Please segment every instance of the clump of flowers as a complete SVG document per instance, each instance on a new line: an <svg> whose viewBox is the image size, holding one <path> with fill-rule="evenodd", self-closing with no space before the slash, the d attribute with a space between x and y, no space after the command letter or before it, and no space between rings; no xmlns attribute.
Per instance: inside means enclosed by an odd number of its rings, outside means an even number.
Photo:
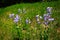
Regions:
<svg viewBox="0 0 60 40"><path fill-rule="evenodd" d="M51 17L52 12L51 14L52 8L53 7L47 7L47 14L44 14L44 24L47 25L50 21L54 21L54 18Z"/></svg>
<svg viewBox="0 0 60 40"><path fill-rule="evenodd" d="M24 20L26 21L26 24L30 24L31 22L31 20L29 19Z"/></svg>
<svg viewBox="0 0 60 40"><path fill-rule="evenodd" d="M47 7L47 13L42 15L44 16L42 17L41 15L37 15L35 16L36 18L37 23L40 24L41 24L41 21L39 20L43 19L42 22L43 23L46 25L49 25L47 24L51 21L54 21L54 18L51 17L52 12L50 11L52 11L52 7ZM14 13L8 15L10 16L8 17L13 18L14 23L18 23L19 19L20 21L21 19L18 14L14 15ZM21 13L19 12L26 13L26 9L22 9L22 12L21 9L19 7L18 12ZM31 20L27 18L26 18L25 22L26 24L30 24L31 22ZM15 19L14 17L15 15Z"/></svg>
<svg viewBox="0 0 60 40"><path fill-rule="evenodd" d="M43 17L38 15L36 15L36 20L39 25L41 23L40 21L42 18L44 22L41 22L43 23L46 25L49 25L47 24L51 21L54 21L54 18L51 17L52 12L51 14L52 8L53 7L47 7L47 13L42 15L44 16Z"/></svg>
<svg viewBox="0 0 60 40"><path fill-rule="evenodd" d="M14 17L14 13L10 14L9 13L9 18L13 18Z"/></svg>
<svg viewBox="0 0 60 40"><path fill-rule="evenodd" d="M19 16L17 14L15 18L14 17L14 21L16 24L19 20Z"/></svg>

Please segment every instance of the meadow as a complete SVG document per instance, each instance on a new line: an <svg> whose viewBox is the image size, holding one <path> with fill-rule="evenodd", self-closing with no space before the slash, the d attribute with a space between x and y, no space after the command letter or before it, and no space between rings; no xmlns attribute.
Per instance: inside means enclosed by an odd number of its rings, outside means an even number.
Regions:
<svg viewBox="0 0 60 40"><path fill-rule="evenodd" d="M17 4L10 6L9 6L5 8L0 8L0 40L60 40L60 1L56 1L58 2L55 1L53 2L43 2L29 3L25 3ZM54 19L54 21L49 23L50 24L46 26L49 26L47 27L43 24L37 24L35 17L36 15L40 15L43 16L43 14L47 13L46 10L47 7L52 7L53 8L52 13L52 15L51 15ZM21 20L19 20L19 21L16 25L16 22L15 24L12 18L9 18L9 14L11 14L14 13L14 15L18 14L21 18ZM26 18L29 18L32 22L30 24L26 24L25 22ZM21 10L24 9L26 10L26 13L22 13L24 12L20 13L18 11L19 7ZM39 20L42 21L44 20ZM14 17L15 17L16 16L14 16ZM45 29L45 27L46 27L46 28Z"/></svg>

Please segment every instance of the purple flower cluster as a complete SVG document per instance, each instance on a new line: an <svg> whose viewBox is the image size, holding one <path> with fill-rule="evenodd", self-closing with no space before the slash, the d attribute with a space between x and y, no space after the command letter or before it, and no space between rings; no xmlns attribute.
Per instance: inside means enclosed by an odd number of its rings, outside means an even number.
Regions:
<svg viewBox="0 0 60 40"><path fill-rule="evenodd" d="M39 15L36 15L36 20L38 24L41 24L40 20L43 19L45 21L43 22L45 25L49 25L47 24L51 21L54 21L54 18L51 17L51 13L52 7L47 7L47 14L43 14L43 17ZM20 15L15 14L17 15L14 15L14 13L10 14L9 13L9 17L14 19L14 21L13 19L14 23L18 23L19 19L20 20L22 19L18 16ZM25 9L21 10L19 7L18 11L19 13L24 12L22 13L26 13L26 10ZM31 20L27 18L26 21L25 19L26 24L30 24L31 22ZM15 18L13 17L15 16Z"/></svg>
<svg viewBox="0 0 60 40"><path fill-rule="evenodd" d="M46 21L50 18L52 17L48 14L44 14L44 21Z"/></svg>
<svg viewBox="0 0 60 40"><path fill-rule="evenodd" d="M47 7L47 14L43 14L43 17L38 15L36 15L36 20L39 25L40 23L40 19L43 19L44 20L44 24L47 25L49 25L47 24L51 21L54 21L54 18L51 17L51 13L52 7Z"/></svg>
<svg viewBox="0 0 60 40"><path fill-rule="evenodd" d="M48 22L49 21L54 21L54 18L51 18L50 14L51 14L52 7L47 7L47 14L44 14L44 24L46 24L47 26Z"/></svg>
<svg viewBox="0 0 60 40"><path fill-rule="evenodd" d="M9 14L9 17L13 19L16 24L19 20L19 16L17 14L15 18L13 17L15 16L14 13L13 14Z"/></svg>
<svg viewBox="0 0 60 40"><path fill-rule="evenodd" d="M16 24L19 20L19 16L17 14L15 18L14 17L14 21Z"/></svg>

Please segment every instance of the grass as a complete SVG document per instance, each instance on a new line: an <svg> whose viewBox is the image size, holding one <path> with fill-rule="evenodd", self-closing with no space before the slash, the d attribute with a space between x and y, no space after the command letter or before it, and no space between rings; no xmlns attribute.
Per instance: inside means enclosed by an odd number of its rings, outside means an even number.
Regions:
<svg viewBox="0 0 60 40"><path fill-rule="evenodd" d="M60 31L59 33L60 29L58 31L58 28L60 28L60 11L59 13L60 9L60 5L59 7L60 2L58 1L59 2L54 1L56 2L46 2L38 3L40 2L34 3L23 3L14 5L4 8L0 8L0 40L18 40L18 38L21 40L44 40L42 39L47 40L60 40ZM36 22L35 15L38 14L43 16L44 13L46 13L46 7L50 6L53 7L53 11L52 12L53 14L51 16L56 19L55 20L53 23L54 24L48 25L49 27L45 29L44 26L46 25L42 24L38 25ZM14 23L12 19L9 18L9 14L11 14L12 13L19 14L22 18L22 23L18 22L20 23L17 24L19 28L15 28L17 27L15 23ZM26 14L20 13L18 13L18 8L22 8L21 9L25 8L27 12ZM25 20L27 17L31 19L32 21L32 23L27 25L25 24Z"/></svg>

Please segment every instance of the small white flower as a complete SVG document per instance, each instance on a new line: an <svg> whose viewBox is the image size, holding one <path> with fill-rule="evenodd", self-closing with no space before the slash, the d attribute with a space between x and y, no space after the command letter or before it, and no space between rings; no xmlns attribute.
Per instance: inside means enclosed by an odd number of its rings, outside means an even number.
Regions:
<svg viewBox="0 0 60 40"><path fill-rule="evenodd" d="M30 25L31 21L29 18L29 23Z"/></svg>
<svg viewBox="0 0 60 40"><path fill-rule="evenodd" d="M36 15L36 19L40 18L39 17L39 15Z"/></svg>
<svg viewBox="0 0 60 40"><path fill-rule="evenodd" d="M40 16L40 20L41 19L44 17Z"/></svg>
<svg viewBox="0 0 60 40"><path fill-rule="evenodd" d="M54 21L54 18L49 18L48 20L50 21Z"/></svg>
<svg viewBox="0 0 60 40"><path fill-rule="evenodd" d="M39 17L39 15L36 15L36 17Z"/></svg>

